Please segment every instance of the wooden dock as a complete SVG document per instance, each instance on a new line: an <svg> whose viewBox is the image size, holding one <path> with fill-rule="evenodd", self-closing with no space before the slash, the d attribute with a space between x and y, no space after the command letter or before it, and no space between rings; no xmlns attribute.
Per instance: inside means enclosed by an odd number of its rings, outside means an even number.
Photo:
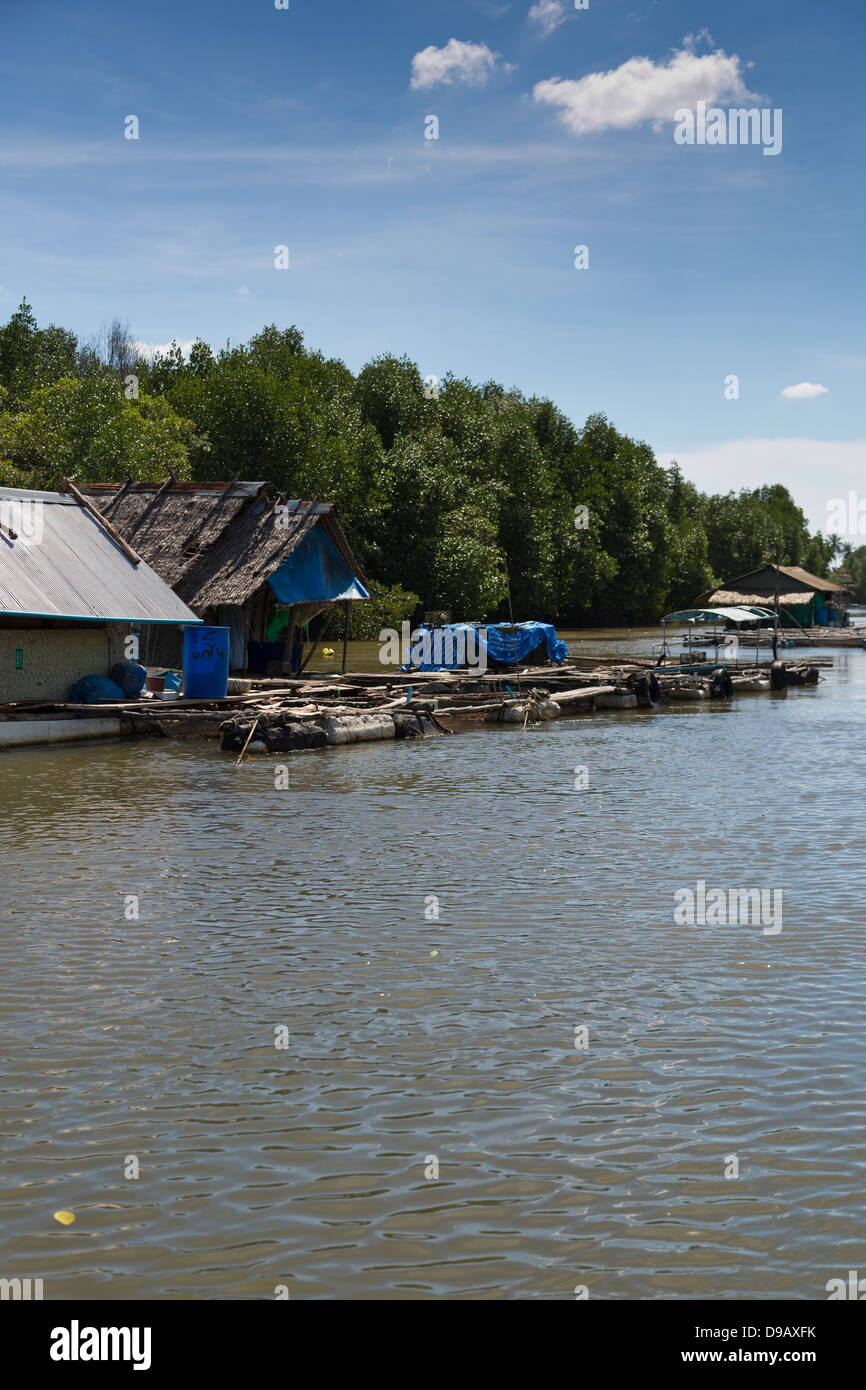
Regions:
<svg viewBox="0 0 866 1390"><path fill-rule="evenodd" d="M77 721L82 739L107 733L164 738L218 738L226 751L277 752L386 738L417 738L457 731L471 721L524 727L599 709L608 712L655 709L702 700L721 700L819 682L819 666L833 663L812 661L696 663L655 667L643 657L610 665L590 661L523 669L516 673L459 671L430 673L377 671L336 678L328 675L258 680L249 690L220 699L162 701L155 698L91 705L47 702L0 705L0 746L54 741L75 736Z"/></svg>

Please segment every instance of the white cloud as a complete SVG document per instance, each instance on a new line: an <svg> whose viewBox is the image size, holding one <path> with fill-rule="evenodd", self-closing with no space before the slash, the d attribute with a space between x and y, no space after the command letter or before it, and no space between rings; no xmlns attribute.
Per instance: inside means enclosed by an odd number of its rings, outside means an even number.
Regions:
<svg viewBox="0 0 866 1390"><path fill-rule="evenodd" d="M499 54L492 51L485 45L459 41L453 38L440 50L432 45L416 54L412 60L411 88L416 89L431 88L438 83L451 84L457 81L479 84L486 82L493 70Z"/></svg>
<svg viewBox="0 0 866 1390"><path fill-rule="evenodd" d="M545 36L553 32L568 17L564 0L538 0L532 6L528 14L529 20L539 24Z"/></svg>
<svg viewBox="0 0 866 1390"><path fill-rule="evenodd" d="M808 382L803 382L785 388L780 392L780 396L787 399L811 399L828 393L828 388L822 385Z"/></svg>
<svg viewBox="0 0 866 1390"><path fill-rule="evenodd" d="M657 452L657 459L666 466L676 459L685 476L703 490L712 493L724 493L779 482L787 487L808 518L811 529L828 533L828 509L833 498L846 498L849 490L854 489L863 497L863 478L866 471L866 440L831 441L797 437L737 439L695 450Z"/></svg>
<svg viewBox="0 0 866 1390"><path fill-rule="evenodd" d="M752 97L743 80L741 60L720 50L701 55L696 54L690 37L681 49L675 51L666 63L655 63L649 58L633 57L614 70L592 73L576 81L555 77L537 83L532 91L535 101L559 109L560 120L572 134L579 135L609 129L627 129L648 121L656 123L672 121L677 108L694 107L699 99L713 105L724 99L741 101Z"/></svg>
<svg viewBox="0 0 866 1390"><path fill-rule="evenodd" d="M150 344L140 341L135 341L133 346L144 358L152 358L158 355L165 355L175 345L171 343L157 344ZM177 341L176 345L180 348L184 358L188 357L195 339Z"/></svg>

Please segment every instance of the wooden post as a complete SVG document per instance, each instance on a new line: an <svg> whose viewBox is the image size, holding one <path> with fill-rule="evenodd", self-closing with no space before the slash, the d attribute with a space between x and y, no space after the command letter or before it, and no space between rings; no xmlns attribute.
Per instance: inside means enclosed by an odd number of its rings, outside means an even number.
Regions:
<svg viewBox="0 0 866 1390"><path fill-rule="evenodd" d="M301 674L314 654L321 640L326 634L335 610L334 606L331 606L328 616L324 623L322 628L318 635L313 642L309 652L302 662L299 668L298 675Z"/></svg>
<svg viewBox="0 0 866 1390"><path fill-rule="evenodd" d="M505 576L507 584L507 592L510 624L513 630L514 626L510 581L510 577L506 560L505 571ZM521 689L521 677L517 653L517 645L516 632L512 632L512 639L514 643L514 647L515 659L514 663L515 669L515 678L519 692Z"/></svg>
<svg viewBox="0 0 866 1390"><path fill-rule="evenodd" d="M347 649L349 637L350 611L350 604L347 600L344 604L344 635L341 674L345 674L347 667Z"/></svg>
<svg viewBox="0 0 866 1390"><path fill-rule="evenodd" d="M236 767L240 766L244 755L262 716L259 712L251 728L238 759L236 765Z"/></svg>
<svg viewBox="0 0 866 1390"><path fill-rule="evenodd" d="M296 606L292 605L287 630L286 644L284 650L284 657L288 661L289 669L289 676L293 675L293 650L296 619Z"/></svg>
<svg viewBox="0 0 866 1390"><path fill-rule="evenodd" d="M779 570L780 556L777 556L775 587L774 603L775 619L773 633L773 661L775 662L778 658L778 643L780 622L779 609L779 587L780 575Z"/></svg>

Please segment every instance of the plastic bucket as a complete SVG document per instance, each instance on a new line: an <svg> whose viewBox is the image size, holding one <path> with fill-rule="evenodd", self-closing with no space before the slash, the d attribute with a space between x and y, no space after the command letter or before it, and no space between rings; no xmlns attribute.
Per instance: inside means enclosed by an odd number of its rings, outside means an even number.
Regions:
<svg viewBox="0 0 866 1390"><path fill-rule="evenodd" d="M214 627L198 626L185 628L183 648L183 694L185 698L202 699L225 698L227 690L229 663L229 627Z"/></svg>

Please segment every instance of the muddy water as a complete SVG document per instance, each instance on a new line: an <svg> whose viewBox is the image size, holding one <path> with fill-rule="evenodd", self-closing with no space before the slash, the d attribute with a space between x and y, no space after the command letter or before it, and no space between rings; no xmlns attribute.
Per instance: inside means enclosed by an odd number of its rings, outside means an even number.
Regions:
<svg viewBox="0 0 866 1390"><path fill-rule="evenodd" d="M595 1298L824 1298L827 1279L866 1265L863 1195L866 1119L864 987L866 651L839 651L820 687L658 712L584 715L535 730L481 729L424 744L379 744L295 756L285 791L264 759L242 765L203 745L115 744L6 752L2 759L0 947L0 1213L3 1277L44 1278L46 1298L271 1298L281 1284L295 1297L571 1298L580 1284ZM673 894L702 880L710 887L783 890L783 930L770 937L757 925L680 925ZM617 632L572 638L574 651L646 651L654 632ZM51 1216L59 1208L77 1215L65 1229Z"/></svg>

